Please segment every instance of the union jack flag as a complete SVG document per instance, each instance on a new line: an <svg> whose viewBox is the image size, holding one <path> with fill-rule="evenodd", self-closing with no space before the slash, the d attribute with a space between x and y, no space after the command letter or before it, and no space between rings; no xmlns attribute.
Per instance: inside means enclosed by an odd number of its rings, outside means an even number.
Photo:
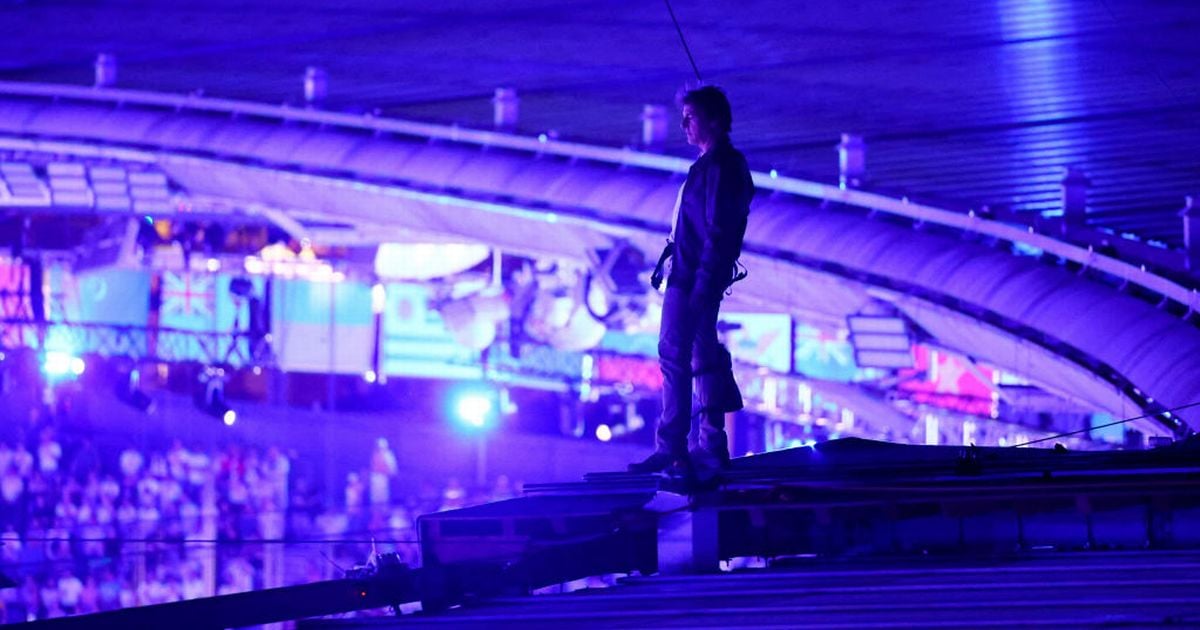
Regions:
<svg viewBox="0 0 1200 630"><path fill-rule="evenodd" d="M847 332L843 330L830 331L797 323L795 334L796 341L795 356L796 368L799 372L817 378L842 381L854 380L858 370L853 358L853 349L847 339Z"/></svg>
<svg viewBox="0 0 1200 630"><path fill-rule="evenodd" d="M210 331L215 329L216 309L215 277L211 275L196 275L185 273L164 272L162 276L160 313L159 322L161 327L200 331Z"/></svg>

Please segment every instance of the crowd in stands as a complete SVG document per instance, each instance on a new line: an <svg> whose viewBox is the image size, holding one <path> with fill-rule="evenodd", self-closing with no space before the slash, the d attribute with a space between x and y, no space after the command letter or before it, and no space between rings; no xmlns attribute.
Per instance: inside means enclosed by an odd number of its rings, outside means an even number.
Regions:
<svg viewBox="0 0 1200 630"><path fill-rule="evenodd" d="M372 550L397 551L411 567L420 563L414 527L419 514L515 495L513 485L501 476L492 488L472 496L458 480L419 484L417 492L394 493L400 468L385 439L378 440L367 466L346 476L343 505L328 505L317 491L317 481L292 470L296 455L272 446L232 444L215 451L191 448L177 440L164 450L98 447L91 439L61 440L54 426L42 425L31 440L24 434L0 443L0 570L17 582L17 587L0 590L0 623L41 619L307 582L341 576L337 569L364 563Z"/></svg>

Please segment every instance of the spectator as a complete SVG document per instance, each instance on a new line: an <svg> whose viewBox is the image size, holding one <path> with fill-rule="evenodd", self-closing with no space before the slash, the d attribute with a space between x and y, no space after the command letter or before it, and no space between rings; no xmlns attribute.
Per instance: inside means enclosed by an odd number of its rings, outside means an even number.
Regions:
<svg viewBox="0 0 1200 630"><path fill-rule="evenodd" d="M98 558L105 555L105 547L102 540L109 535L110 529L100 523L94 513L85 521L81 521L78 530L80 536L83 540L80 549L84 556L90 558ZM106 513L111 519L111 512Z"/></svg>
<svg viewBox="0 0 1200 630"><path fill-rule="evenodd" d="M178 509L178 515L180 522L181 535L189 539L196 536L201 532L201 511L199 506L189 498L184 497L181 502Z"/></svg>
<svg viewBox="0 0 1200 630"><path fill-rule="evenodd" d="M0 624L15 623L25 621L24 614L24 607L20 590L15 588L8 588L6 589L0 589Z"/></svg>
<svg viewBox="0 0 1200 630"><path fill-rule="evenodd" d="M36 404L30 407L25 428L25 435L31 440L36 436L40 436L43 430L51 426L50 422L42 405ZM32 442L29 447L34 448Z"/></svg>
<svg viewBox="0 0 1200 630"><path fill-rule="evenodd" d="M147 471L149 475L158 480L162 480L168 477L168 470L166 458L161 453L153 453L150 458L149 467Z"/></svg>
<svg viewBox="0 0 1200 630"><path fill-rule="evenodd" d="M188 477L191 454L183 445L181 440L175 439L166 455L166 460L169 472L171 478L182 484L186 482Z"/></svg>
<svg viewBox="0 0 1200 630"><path fill-rule="evenodd" d="M41 618L179 600L220 592L239 592L262 586L264 561L262 545L217 546L159 543L131 546L120 539L209 539L217 537L218 518L222 518L221 536L234 540L283 538L286 524L295 533L335 537L351 533L359 538L369 526L381 550L396 549L413 567L420 563L418 546L387 541L415 539L414 522L420 513L464 506L479 499L454 478L445 487L422 482L420 495L398 497L394 493L399 472L396 457L386 440L376 440L366 467L346 475L345 510L325 511L311 480L324 472L317 468L297 476L289 489L297 454L269 445L259 449L233 444L216 454L186 447L175 439L165 451L140 450L131 446L110 454L89 439L59 442L52 428L42 427L32 455L23 442L0 443L0 561L25 567L50 562L30 574L17 575L24 587L3 593L4 619ZM339 543L326 548L335 561L354 563L366 558L371 546L361 543ZM489 491L493 498L512 496L514 485L501 475ZM134 563L144 563L146 577L140 586L133 582ZM294 583L298 576L284 574L284 583ZM376 509L365 510L369 500Z"/></svg>
<svg viewBox="0 0 1200 630"><path fill-rule="evenodd" d="M192 452L187 460L187 477L189 488L192 492L196 492L206 485L212 478L212 471L213 461L207 454L200 452Z"/></svg>
<svg viewBox="0 0 1200 630"><path fill-rule="evenodd" d="M250 591L254 588L253 569L249 562L242 558L234 558L227 563L223 574L224 580L217 594L230 594Z"/></svg>
<svg viewBox="0 0 1200 630"><path fill-rule="evenodd" d="M203 571L199 563L193 560L186 563L183 568L182 593L182 598L186 600L210 596L212 591L207 587L203 577Z"/></svg>
<svg viewBox="0 0 1200 630"><path fill-rule="evenodd" d="M443 511L461 508L466 505L466 490L455 476L448 479L447 484L442 493L442 502L439 511Z"/></svg>
<svg viewBox="0 0 1200 630"><path fill-rule="evenodd" d="M17 563L21 556L22 544L20 537L12 524L8 524L0 537L0 558L6 564L12 564Z"/></svg>
<svg viewBox="0 0 1200 630"><path fill-rule="evenodd" d="M130 580L120 580L119 585L117 608L127 608L135 606L146 602L139 602L136 589Z"/></svg>
<svg viewBox="0 0 1200 630"><path fill-rule="evenodd" d="M144 463L144 458L140 451L131 447L124 450L121 454L119 460L119 466L125 480L134 479L139 474Z"/></svg>
<svg viewBox="0 0 1200 630"><path fill-rule="evenodd" d="M24 603L23 610L13 607L12 616L16 616L19 611L22 617L19 621L33 621L39 618L39 614L42 610L41 595L40 589L35 579L31 576L27 576L20 588L20 600ZM40 618L46 618L43 614Z"/></svg>
<svg viewBox="0 0 1200 630"><path fill-rule="evenodd" d="M289 527L294 535L302 537L306 536L314 530L316 518L320 511L319 499L308 478L301 476L296 479L295 490L291 494Z"/></svg>
<svg viewBox="0 0 1200 630"><path fill-rule="evenodd" d="M88 614L100 611L99 590L97 579L93 576L88 576L80 592L78 614Z"/></svg>
<svg viewBox="0 0 1200 630"><path fill-rule="evenodd" d="M261 538L268 540L277 540L283 538L284 534L285 518L284 511L274 504L273 498L268 497L261 506L258 515L258 531Z"/></svg>
<svg viewBox="0 0 1200 630"><path fill-rule="evenodd" d="M508 476L504 474L500 474L496 479L491 492L491 500L496 501L509 499L515 497L516 493Z"/></svg>
<svg viewBox="0 0 1200 630"><path fill-rule="evenodd" d="M289 458L283 454L277 446L270 446L262 463L263 475L266 482L271 491L271 497L274 504L282 507L289 505L289 494L288 481L291 469L291 464Z"/></svg>
<svg viewBox="0 0 1200 630"><path fill-rule="evenodd" d="M46 547L46 556L48 560L54 562L71 560L72 555L70 541L70 522L64 518L59 518L54 521L54 526L46 530L45 535L47 540Z"/></svg>
<svg viewBox="0 0 1200 630"><path fill-rule="evenodd" d="M8 526L15 527L23 525L25 508L23 504L25 485L21 475L18 471L15 463L11 462L0 472L0 526Z"/></svg>
<svg viewBox="0 0 1200 630"><path fill-rule="evenodd" d="M77 482L82 484L87 482L87 480L98 473L100 468L100 463L99 456L93 443L90 439L84 439L82 444L74 456L71 463L71 475Z"/></svg>
<svg viewBox="0 0 1200 630"><path fill-rule="evenodd" d="M116 512L116 516L118 529L123 537L138 537L137 525L138 521L138 511L130 498L124 497Z"/></svg>
<svg viewBox="0 0 1200 630"><path fill-rule="evenodd" d="M361 477L358 472L349 472L347 478L344 495L345 505L346 511L351 514L357 514L361 512L363 506L364 494L364 486L362 482Z"/></svg>
<svg viewBox="0 0 1200 630"><path fill-rule="evenodd" d="M57 582L52 581L48 581L38 589L41 601L41 610L39 613L39 618L44 619L63 616L64 612L61 606Z"/></svg>
<svg viewBox="0 0 1200 630"><path fill-rule="evenodd" d="M0 471L4 471L8 469L13 460L14 455L14 451L8 442L4 441L0 441Z"/></svg>
<svg viewBox="0 0 1200 630"><path fill-rule="evenodd" d="M58 472L59 466L59 462L63 453L61 445L55 438L53 427L48 426L41 429L39 442L37 450L38 468L43 474L52 475Z"/></svg>
<svg viewBox="0 0 1200 630"><path fill-rule="evenodd" d="M110 475L105 475L100 482L99 489L102 500L106 499L111 503L116 503L121 494L121 487L115 478Z"/></svg>
<svg viewBox="0 0 1200 630"><path fill-rule="evenodd" d="M80 597L84 588L82 581L71 572L67 570L61 570L57 582L59 599L63 612L68 615L77 613L79 609Z"/></svg>
<svg viewBox="0 0 1200 630"><path fill-rule="evenodd" d="M102 610L112 610L120 607L121 591L121 582L111 568L106 568L101 571L98 590L99 592L99 605Z"/></svg>
<svg viewBox="0 0 1200 630"><path fill-rule="evenodd" d="M23 442L18 442L13 450L12 457L12 464L20 477L26 478L32 473L34 462L34 458Z"/></svg>
<svg viewBox="0 0 1200 630"><path fill-rule="evenodd" d="M370 467L369 500L371 506L387 506L390 501L390 485L398 470L396 456L390 448L387 438L379 437L371 457Z"/></svg>

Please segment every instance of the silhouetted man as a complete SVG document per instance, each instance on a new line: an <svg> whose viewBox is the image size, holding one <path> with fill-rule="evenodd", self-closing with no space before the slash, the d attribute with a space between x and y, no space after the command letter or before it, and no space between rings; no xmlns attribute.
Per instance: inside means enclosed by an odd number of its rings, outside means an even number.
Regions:
<svg viewBox="0 0 1200 630"><path fill-rule="evenodd" d="M725 291L732 282L741 250L754 188L745 158L729 141L732 119L730 104L722 90L709 86L687 92L683 99L681 124L688 143L698 147L702 153L690 169L680 193L672 228L673 251L670 255L658 350L663 376L663 412L657 426L656 451L644 461L629 465L630 472L669 472L691 476L693 460L723 467L729 462L728 439L724 429L724 413L742 408L741 397L733 380L730 356L717 338L718 311ZM691 423L693 375L696 379L696 400L700 417L697 451L689 457L687 438Z"/></svg>

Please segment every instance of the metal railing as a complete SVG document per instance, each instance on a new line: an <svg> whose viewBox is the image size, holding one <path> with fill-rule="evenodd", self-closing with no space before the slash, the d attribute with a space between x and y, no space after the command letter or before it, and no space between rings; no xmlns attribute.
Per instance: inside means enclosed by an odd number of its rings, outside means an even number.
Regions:
<svg viewBox="0 0 1200 630"><path fill-rule="evenodd" d="M0 319L0 349L10 350L24 348L51 349L58 347L71 348L78 352L95 354L104 357L122 356L134 358L168 362L200 361L211 365L227 365L232 367L271 366L276 361L270 345L262 336L256 337L245 331L213 332L186 330L148 326L133 326L75 322L41 322L16 318Z"/></svg>

